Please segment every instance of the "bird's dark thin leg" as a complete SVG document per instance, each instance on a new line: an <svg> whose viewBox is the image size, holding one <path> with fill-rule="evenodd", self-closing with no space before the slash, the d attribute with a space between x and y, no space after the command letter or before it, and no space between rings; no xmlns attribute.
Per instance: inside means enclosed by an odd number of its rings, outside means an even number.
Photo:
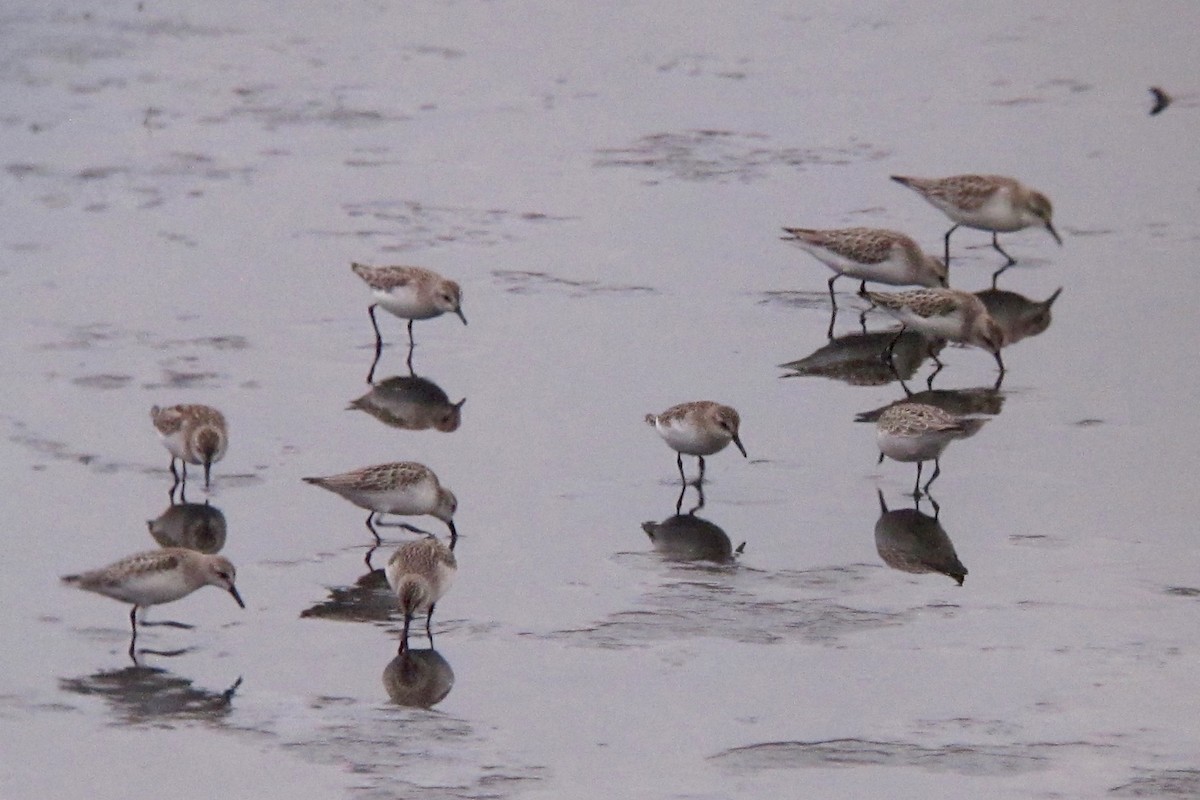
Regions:
<svg viewBox="0 0 1200 800"><path fill-rule="evenodd" d="M375 351L373 360L366 379L368 383L372 383L374 372L381 356L383 343L375 314L376 304L371 304L368 309L373 328L375 335Z"/></svg>
<svg viewBox="0 0 1200 800"><path fill-rule="evenodd" d="M705 497L702 483L697 483L697 489L698 501L696 506L689 510L689 515L693 515L704 507L705 503Z"/></svg>
<svg viewBox="0 0 1200 800"><path fill-rule="evenodd" d="M951 234L960 226L956 224L948 230L944 237L945 247L945 253L944 262L947 269L949 269L950 255L950 251L949 246Z"/></svg>
<svg viewBox="0 0 1200 800"><path fill-rule="evenodd" d="M676 507L676 513L677 515L681 514L681 510L684 497L686 493L687 485L685 482L681 486L680 492L677 498Z"/></svg>
<svg viewBox="0 0 1200 800"><path fill-rule="evenodd" d="M937 365L927 378L927 389L932 390L932 385L935 378L945 366L939 361Z"/></svg>
<svg viewBox="0 0 1200 800"><path fill-rule="evenodd" d="M375 528L373 524L373 519L375 516L376 512L372 511L368 515L365 522L366 526L374 538L377 546L382 544L382 540Z"/></svg>
<svg viewBox="0 0 1200 800"><path fill-rule="evenodd" d="M828 286L831 303L833 309L836 313L837 306L834 289L834 284L837 279L841 277L841 273L836 273L828 280Z"/></svg>
<svg viewBox="0 0 1200 800"><path fill-rule="evenodd" d="M864 309L860 314L860 319L859 317L861 331L865 335L867 332L866 324L866 320L867 314L869 309Z"/></svg>
<svg viewBox="0 0 1200 800"><path fill-rule="evenodd" d="M704 480L705 470L705 461L703 456L698 456L699 464L699 475L695 484L699 490L702 485Z"/></svg>
<svg viewBox="0 0 1200 800"><path fill-rule="evenodd" d="M426 630L431 650L433 646L433 638L431 628L432 615L433 615L435 604L431 604L428 611L426 621Z"/></svg>
<svg viewBox="0 0 1200 800"><path fill-rule="evenodd" d="M993 354L998 366L1001 375L1003 375L1006 370L999 350L995 350Z"/></svg>
<svg viewBox="0 0 1200 800"><path fill-rule="evenodd" d="M835 305L831 310L831 314L827 331L827 338L831 340L833 339L833 332L835 325L837 314L837 309Z"/></svg>
<svg viewBox="0 0 1200 800"><path fill-rule="evenodd" d="M1003 248L1001 248L998 242L998 236L997 232L993 232L993 248L1006 258L1007 264L1000 270L1001 272L1011 266L1017 263Z"/></svg>
<svg viewBox="0 0 1200 800"><path fill-rule="evenodd" d="M940 474L940 463L939 459L934 459L935 467L933 474L925 485L924 491L928 496L929 488Z"/></svg>
<svg viewBox="0 0 1200 800"><path fill-rule="evenodd" d="M885 456L883 452L880 452L879 457L877 461L877 465L881 465L883 463Z"/></svg>
<svg viewBox="0 0 1200 800"><path fill-rule="evenodd" d="M139 607L135 605L130 612L131 632L131 638L128 653L132 660L137 663L135 650L137 634L137 620L136 616Z"/></svg>
<svg viewBox="0 0 1200 800"><path fill-rule="evenodd" d="M920 489L920 482L923 464L920 460L917 464L917 476L913 494L913 498L920 498L922 495Z"/></svg>
<svg viewBox="0 0 1200 800"><path fill-rule="evenodd" d="M408 649L408 637L409 629L412 617L412 613L405 613L401 641L398 651L399 654L404 654Z"/></svg>
<svg viewBox="0 0 1200 800"><path fill-rule="evenodd" d="M378 545L369 548L364 558L365 564L370 572L374 572L374 569L372 559L374 552L378 549Z"/></svg>
<svg viewBox="0 0 1200 800"><path fill-rule="evenodd" d="M686 487L687 483L685 475L684 470L682 459L682 453L677 453L677 465L681 479L681 483Z"/></svg>

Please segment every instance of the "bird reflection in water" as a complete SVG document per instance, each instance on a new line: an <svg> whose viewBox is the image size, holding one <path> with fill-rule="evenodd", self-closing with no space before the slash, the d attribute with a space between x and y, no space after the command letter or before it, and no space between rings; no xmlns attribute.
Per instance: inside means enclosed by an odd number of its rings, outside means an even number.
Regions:
<svg viewBox="0 0 1200 800"><path fill-rule="evenodd" d="M201 504L184 502L171 505L155 519L147 521L149 532L155 541L162 547L180 547L208 554L218 553L225 545L227 534L226 518L221 510L206 503Z"/></svg>
<svg viewBox="0 0 1200 800"><path fill-rule="evenodd" d="M851 385L868 386L883 386L895 381L903 382L911 378L928 357L935 357L945 346L945 340L928 338L916 331L906 330L897 335L893 329L888 331L864 333L855 332L834 338L808 356L778 366L793 372L782 377L818 376L842 381ZM892 358L888 360L887 351L894 340Z"/></svg>
<svg viewBox="0 0 1200 800"><path fill-rule="evenodd" d="M888 510L882 491L877 490L881 514L875 525L874 533L877 552L886 565L894 569L915 574L936 572L951 577L961 586L968 572L959 559L951 541L938 519L940 508L930 497L935 513L932 517L920 511L918 499L914 508Z"/></svg>
<svg viewBox="0 0 1200 800"><path fill-rule="evenodd" d="M453 687L455 676L447 660L433 648L414 649L408 648L397 655L387 664L382 675L383 685L391 701L397 705L416 708L431 708L445 698Z"/></svg>
<svg viewBox="0 0 1200 800"><path fill-rule="evenodd" d="M458 429L461 423L462 408L466 397L454 404L440 387L431 380L414 375L404 376L396 375L373 384L369 392L350 402L347 410L362 410L390 427L406 430L423 430L432 429L442 432L452 432Z"/></svg>
<svg viewBox="0 0 1200 800"><path fill-rule="evenodd" d="M952 390L928 390L909 394L903 399L895 401L879 408L857 414L855 418L856 422L876 422L882 413L887 409L898 404L910 402L920 403L936 407L954 416L996 416L1001 412L1006 396L992 386ZM967 438L975 434L982 426L984 420L974 419L961 420L965 423L963 434L958 438Z"/></svg>
<svg viewBox="0 0 1200 800"><path fill-rule="evenodd" d="M353 585L329 587L327 599L313 605L301 612L301 618L308 618L355 622L387 622L396 612L396 597L389 587L383 569L373 569L370 565L370 553L368 553L368 571L357 579ZM374 551L378 547L373 547L369 550Z"/></svg>
<svg viewBox="0 0 1200 800"><path fill-rule="evenodd" d="M1002 329L1006 348L1023 339L1039 335L1048 328L1052 320L1051 308L1063 290L1060 287L1044 301L1036 301L1015 292L993 289L977 292L976 296L983 302L989 313Z"/></svg>
<svg viewBox="0 0 1200 800"><path fill-rule="evenodd" d="M129 724L160 723L165 720L193 720L216 721L228 715L231 709L233 698L242 681L241 676L227 689L218 692L196 687L191 680L173 674L163 669L136 665L117 670L103 671L85 677L59 679L60 689L73 694L103 698L121 721Z"/></svg>
<svg viewBox="0 0 1200 800"><path fill-rule="evenodd" d="M735 550L729 538L722 528L705 519L695 516L694 511L686 514L676 514L660 522L650 521L642 523L642 528L650 539L656 551L667 559L675 561L706 561L723 565L735 563L736 557L744 550L744 543Z"/></svg>

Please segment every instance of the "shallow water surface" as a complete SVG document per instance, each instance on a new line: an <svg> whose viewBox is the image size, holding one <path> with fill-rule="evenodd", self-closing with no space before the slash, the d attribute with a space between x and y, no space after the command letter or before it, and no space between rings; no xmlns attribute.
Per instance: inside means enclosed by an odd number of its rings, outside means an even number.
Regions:
<svg viewBox="0 0 1200 800"><path fill-rule="evenodd" d="M1194 4L1007 4L1003 8L769 3L628 6L501 1L291 6L286 14L239 4L9 7L0 26L4 203L0 417L8 553L3 563L5 665L0 690L0 797L558 797L1091 798L1200 795L1195 661L1200 652L1200 561L1190 507L1197 445L1193 244L1200 236L1196 175ZM982 231L955 232L950 282L982 296L1013 334L1002 383L987 352L948 345L940 373L919 341L897 343L897 371L918 398L987 421L945 453L932 498L913 503L913 465L877 461L872 419L906 391L876 358L893 329L841 280L832 322L823 265L779 240L783 225L896 227L938 254L949 222L888 175L1011 174L1050 194L1063 247L1036 229L1001 236L1018 263L988 292L999 257ZM299 480L397 459L427 463L458 496L458 579L434 616L432 649L419 620L408 659L396 655L401 621L380 570L404 531L386 527L378 549L359 508ZM58 577L166 543L220 552L235 562L246 611L210 588L146 615L193 628L146 627L130 664L127 607L59 585ZM467 326L452 316L418 322L410 375L403 320L379 315L387 346L373 376L369 297L350 262L423 264L462 283ZM680 487L673 454L641 420L678 402L707 397L738 408L748 460L731 448L708 459L704 497ZM177 402L210 402L230 418L232 444L208 491L194 479L179 506L148 409ZM1178 101L1152 118L1149 85L1163 85Z"/></svg>

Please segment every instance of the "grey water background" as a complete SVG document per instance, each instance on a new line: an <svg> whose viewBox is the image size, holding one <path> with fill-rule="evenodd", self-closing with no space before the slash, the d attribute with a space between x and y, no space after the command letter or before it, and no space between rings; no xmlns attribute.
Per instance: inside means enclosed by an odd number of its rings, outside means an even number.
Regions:
<svg viewBox="0 0 1200 800"><path fill-rule="evenodd" d="M1198 202L1194 3L573 3L470 2L9 4L0 12L3 257L0 261L4 666L0 680L0 797L518 797L1200 797L1199 552L1194 524ZM1048 329L1009 348L1000 413L943 458L938 520L969 573L964 581L888 569L875 546L879 489L891 509L911 507L912 466L875 462L874 430L854 417L903 396L897 385L859 386L779 369L826 344L828 270L778 239L780 226L878 225L905 230L936 254L948 222L888 174L1011 173L1051 195L1065 246L1032 229L1001 240L1020 261L999 284L1038 300L1063 287ZM149 615L195 624L195 630L148 629L140 645L181 654L128 661L126 608L59 585L58 576L155 546L145 524L167 511L167 457L148 422L150 405L210 402L229 416L233 443L208 496L194 483L187 499L217 506L247 611L210 588ZM370 539L358 509L299 479L389 460L425 462L459 495L459 578L435 616L437 654L423 673L443 697L431 710L393 703L397 618L363 561ZM363 395L372 352L366 293L349 262L424 264L462 282L469 327L450 317L417 324L416 372L464 403L456 431L399 430L347 405ZM674 514L675 456L642 422L643 414L704 397L739 408L749 463L731 450L710 459L703 518L746 549L733 565L681 562L656 552L642 525ZM952 285L983 290L998 262L985 233L955 233ZM935 389L990 387L995 365L983 351L947 348ZM386 348L377 377L406 374L402 347ZM1179 95L1175 105L1150 118L1151 84ZM380 315L387 340L403 342L403 322Z"/></svg>

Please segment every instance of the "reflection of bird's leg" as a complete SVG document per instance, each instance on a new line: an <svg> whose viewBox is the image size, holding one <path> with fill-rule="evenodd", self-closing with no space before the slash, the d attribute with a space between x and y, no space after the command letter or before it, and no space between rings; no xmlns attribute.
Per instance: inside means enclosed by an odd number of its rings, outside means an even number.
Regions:
<svg viewBox="0 0 1200 800"><path fill-rule="evenodd" d="M949 246L951 234L960 226L957 223L948 230L944 237L945 245L945 257L944 261L948 271L949 268L950 256Z"/></svg>
<svg viewBox="0 0 1200 800"><path fill-rule="evenodd" d="M686 491L687 485L685 482L681 487L680 492L677 499L676 506L676 513L678 516L681 512L682 504Z"/></svg>
<svg viewBox="0 0 1200 800"><path fill-rule="evenodd" d="M998 234L994 230L993 235L993 248L998 252L1005 257L1007 263L993 275L993 289L995 286L995 278L1002 272L1009 267L1017 263L998 243Z"/></svg>
<svg viewBox="0 0 1200 800"><path fill-rule="evenodd" d="M376 304L371 304L368 309L375 335L375 351L373 360L366 379L368 383L372 382L375 369L380 359L383 345L375 314Z"/></svg>
<svg viewBox="0 0 1200 800"><path fill-rule="evenodd" d="M372 573L374 569L372 562L372 557L374 553L378 548L378 544L374 546L370 547L366 553L364 560L366 565Z"/></svg>
<svg viewBox="0 0 1200 800"><path fill-rule="evenodd" d="M371 511L366 519L366 526L374 538L377 546L382 544L382 540L375 528L372 522L374 516L377 512Z"/></svg>
<svg viewBox="0 0 1200 800"><path fill-rule="evenodd" d="M883 358L892 368L895 373L896 370L894 360L894 351L895 347L903 335L906 329L903 323L894 337L892 337L884 351Z"/></svg>
<svg viewBox="0 0 1200 800"><path fill-rule="evenodd" d="M831 314L827 331L827 338L831 340L833 339L833 332L837 315L837 308L835 304L831 310Z"/></svg>
<svg viewBox="0 0 1200 800"><path fill-rule="evenodd" d="M867 333L866 322L866 318L867 314L870 309L864 309L860 314L859 321L861 330L864 335Z"/></svg>
<svg viewBox="0 0 1200 800"><path fill-rule="evenodd" d="M700 482L696 485L698 497L698 504L689 511L689 515L693 515L705 506L705 499L703 486Z"/></svg>
<svg viewBox="0 0 1200 800"><path fill-rule="evenodd" d="M940 474L940 460L935 458L934 460L935 464L935 468L933 474L925 486L924 491L927 495L931 485Z"/></svg>
<svg viewBox="0 0 1200 800"><path fill-rule="evenodd" d="M431 604L427 613L426 626L427 637L431 648L433 647L433 638L431 628L432 615L433 615L435 604Z"/></svg>
<svg viewBox="0 0 1200 800"><path fill-rule="evenodd" d="M705 461L703 456L698 456L699 464L699 475L695 483L696 487L699 489L701 488L704 480L705 468Z"/></svg>

